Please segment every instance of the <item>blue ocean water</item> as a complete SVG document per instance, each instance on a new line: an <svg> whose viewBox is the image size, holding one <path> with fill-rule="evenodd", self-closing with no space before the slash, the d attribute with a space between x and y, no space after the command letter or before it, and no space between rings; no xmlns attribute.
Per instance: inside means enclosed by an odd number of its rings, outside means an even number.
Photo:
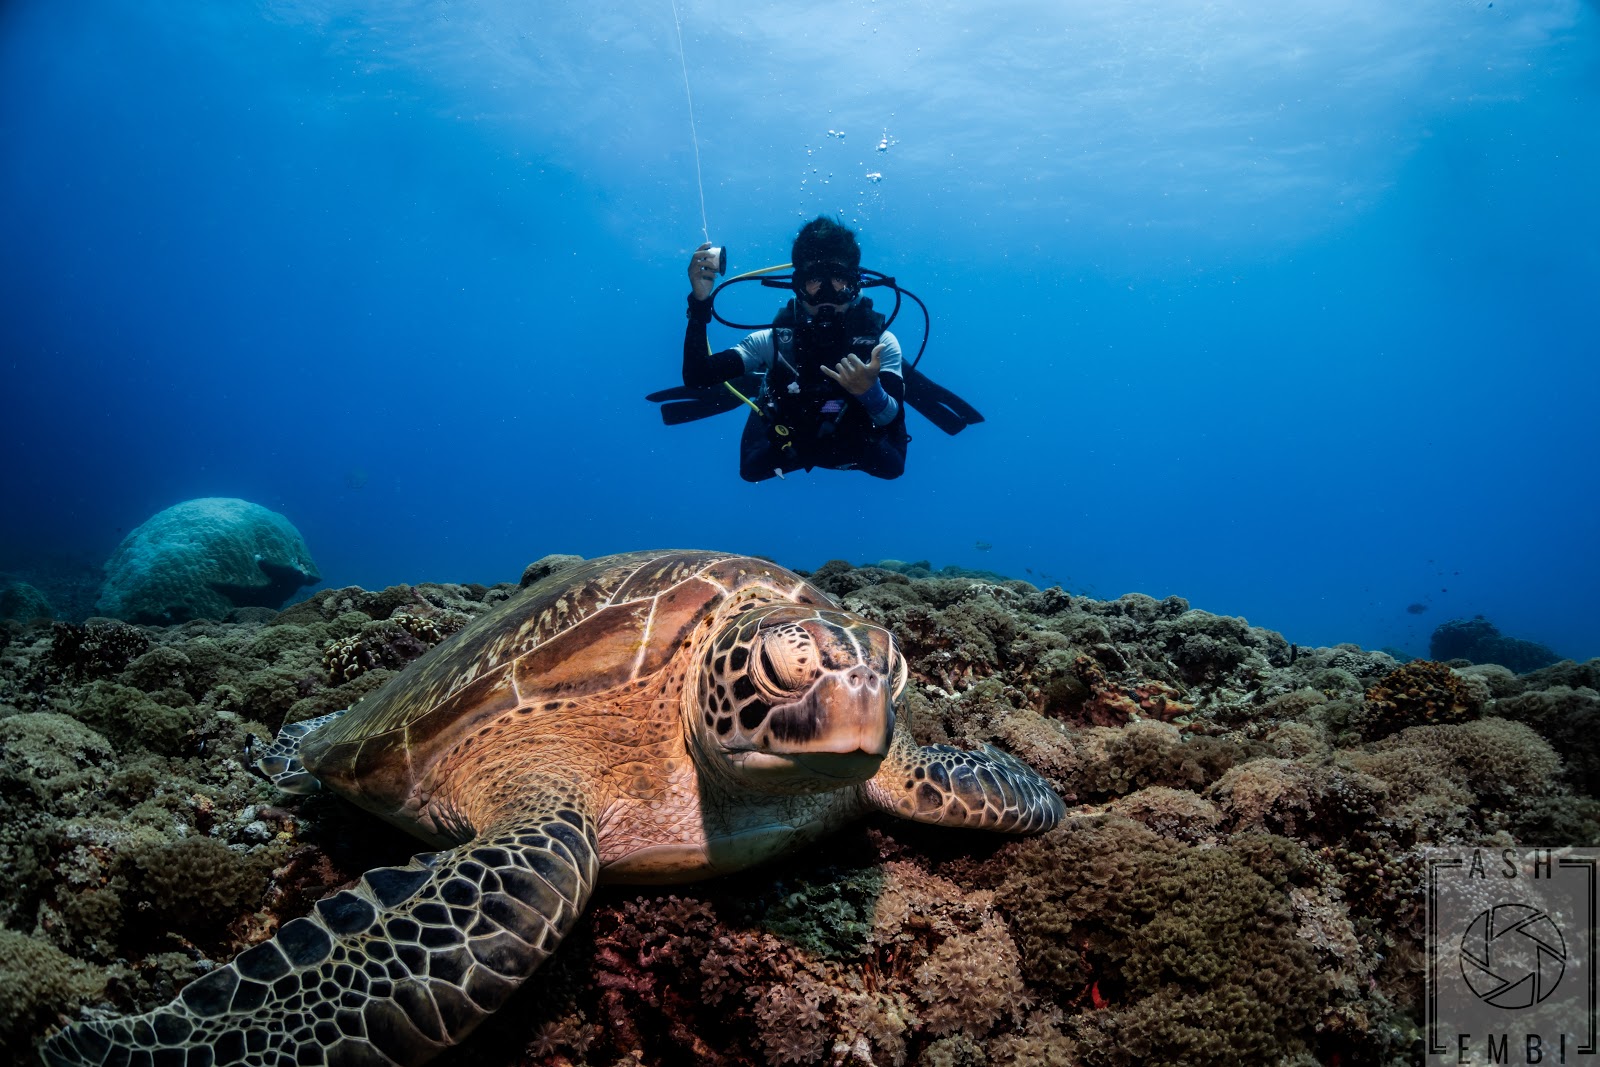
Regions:
<svg viewBox="0 0 1600 1067"><path fill-rule="evenodd" d="M152 0L8 0L0 20L0 571L107 558L123 534L160 509L194 496L241 496L285 514L302 530L329 585L512 580L538 555L674 546L749 550L800 568L892 558L984 568L1101 597L1174 594L1311 645L1346 641L1424 654L1434 625L1475 614L1575 659L1600 655L1596 399L1600 392L1600 9L1590 0L1058 3L961 4L654 2L603 11L590 4L273 2L205 6ZM798 225L834 213L860 232L866 265L895 276L932 308L925 372L977 405L989 421L951 439L913 413L908 473L895 483L825 471L747 486L735 471L741 414L668 429L643 394L677 383L688 253L707 237L729 247L734 272L783 263ZM740 322L769 317L778 294L744 285L718 304ZM908 310L893 327L914 351L921 317Z"/></svg>

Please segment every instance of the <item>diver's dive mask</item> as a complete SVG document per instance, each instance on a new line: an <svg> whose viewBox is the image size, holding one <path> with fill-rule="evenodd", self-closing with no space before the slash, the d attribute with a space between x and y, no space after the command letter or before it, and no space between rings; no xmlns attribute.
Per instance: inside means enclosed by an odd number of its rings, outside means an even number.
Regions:
<svg viewBox="0 0 1600 1067"><path fill-rule="evenodd" d="M811 264L794 270L792 287L801 300L812 305L826 304L845 305L852 303L861 291L861 276L859 268L836 262Z"/></svg>

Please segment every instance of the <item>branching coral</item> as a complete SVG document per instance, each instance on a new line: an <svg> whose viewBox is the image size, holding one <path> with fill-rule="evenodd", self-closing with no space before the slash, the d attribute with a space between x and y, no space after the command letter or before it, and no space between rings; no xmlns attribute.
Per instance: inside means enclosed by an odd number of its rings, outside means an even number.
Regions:
<svg viewBox="0 0 1600 1067"><path fill-rule="evenodd" d="M1229 770L1207 793L1227 817L1229 830L1261 830L1295 836L1313 842L1341 839L1375 821L1388 793L1380 780L1330 766L1324 761L1312 762L1279 758L1257 759Z"/></svg>
<svg viewBox="0 0 1600 1067"><path fill-rule="evenodd" d="M1365 774L1385 782L1391 794L1384 808L1389 824L1419 844L1469 840L1517 822L1537 809L1537 800L1558 789L1561 761L1548 742L1523 724L1493 717L1457 725L1414 727L1368 747L1365 751L1346 753L1341 759Z"/></svg>
<svg viewBox="0 0 1600 1067"><path fill-rule="evenodd" d="M154 922L144 928L180 930L185 939L205 943L220 951L240 948L222 939L222 933L243 909L250 910L262 899L267 877L282 858L273 848L254 852L243 860L224 844L211 837L192 836L173 842L146 842L130 849L124 861L131 892L152 902L146 917Z"/></svg>
<svg viewBox="0 0 1600 1067"><path fill-rule="evenodd" d="M399 669L444 639L446 633L433 619L404 611L396 611L391 617L364 624L360 633L345 637L330 643L324 653L323 662L331 684L341 684L377 668Z"/></svg>
<svg viewBox="0 0 1600 1067"><path fill-rule="evenodd" d="M57 622L53 624L51 645L45 661L47 669L68 681L81 681L112 677L127 668L132 661L150 648L150 639L139 628L107 620L92 620L84 625Z"/></svg>
<svg viewBox="0 0 1600 1067"><path fill-rule="evenodd" d="M1259 668L1266 668L1267 662L1255 646L1271 647L1271 642L1259 639L1243 619L1217 616L1201 611L1187 611L1176 619L1160 623L1156 629L1163 637L1171 659L1179 668L1188 684L1224 679L1253 658L1259 659ZM1284 645L1280 637L1277 644Z"/></svg>

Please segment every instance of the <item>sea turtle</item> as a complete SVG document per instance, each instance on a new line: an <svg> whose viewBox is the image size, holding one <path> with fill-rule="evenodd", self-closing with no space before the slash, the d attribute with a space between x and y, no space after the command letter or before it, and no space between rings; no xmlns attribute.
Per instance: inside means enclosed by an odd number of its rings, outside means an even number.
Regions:
<svg viewBox="0 0 1600 1067"><path fill-rule="evenodd" d="M413 1065L460 1041L505 1001L570 932L599 879L665 884L736 871L803 845L869 810L918 821L1023 834L1048 830L1063 816L1063 803L1031 768L995 748L917 747L893 703L907 681L907 666L888 631L846 611L799 576L762 559L695 550L623 554L573 565L529 587L426 654L357 708L286 726L254 764L290 792L328 788L442 849L364 875L355 888L334 893L266 941L186 986L172 1003L141 1016L74 1023L45 1042L51 1064Z"/></svg>

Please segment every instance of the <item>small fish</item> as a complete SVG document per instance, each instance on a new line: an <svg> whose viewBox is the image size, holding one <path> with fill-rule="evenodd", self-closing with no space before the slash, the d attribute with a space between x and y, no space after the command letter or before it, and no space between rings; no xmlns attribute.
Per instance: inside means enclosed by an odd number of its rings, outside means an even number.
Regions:
<svg viewBox="0 0 1600 1067"><path fill-rule="evenodd" d="M992 544L985 541L979 540L975 542L975 548L979 551L988 551L992 549Z"/></svg>
<svg viewBox="0 0 1600 1067"><path fill-rule="evenodd" d="M1410 603L1405 609L1409 614L1418 615L1425 613L1428 609L1427 605L1420 603Z"/></svg>

